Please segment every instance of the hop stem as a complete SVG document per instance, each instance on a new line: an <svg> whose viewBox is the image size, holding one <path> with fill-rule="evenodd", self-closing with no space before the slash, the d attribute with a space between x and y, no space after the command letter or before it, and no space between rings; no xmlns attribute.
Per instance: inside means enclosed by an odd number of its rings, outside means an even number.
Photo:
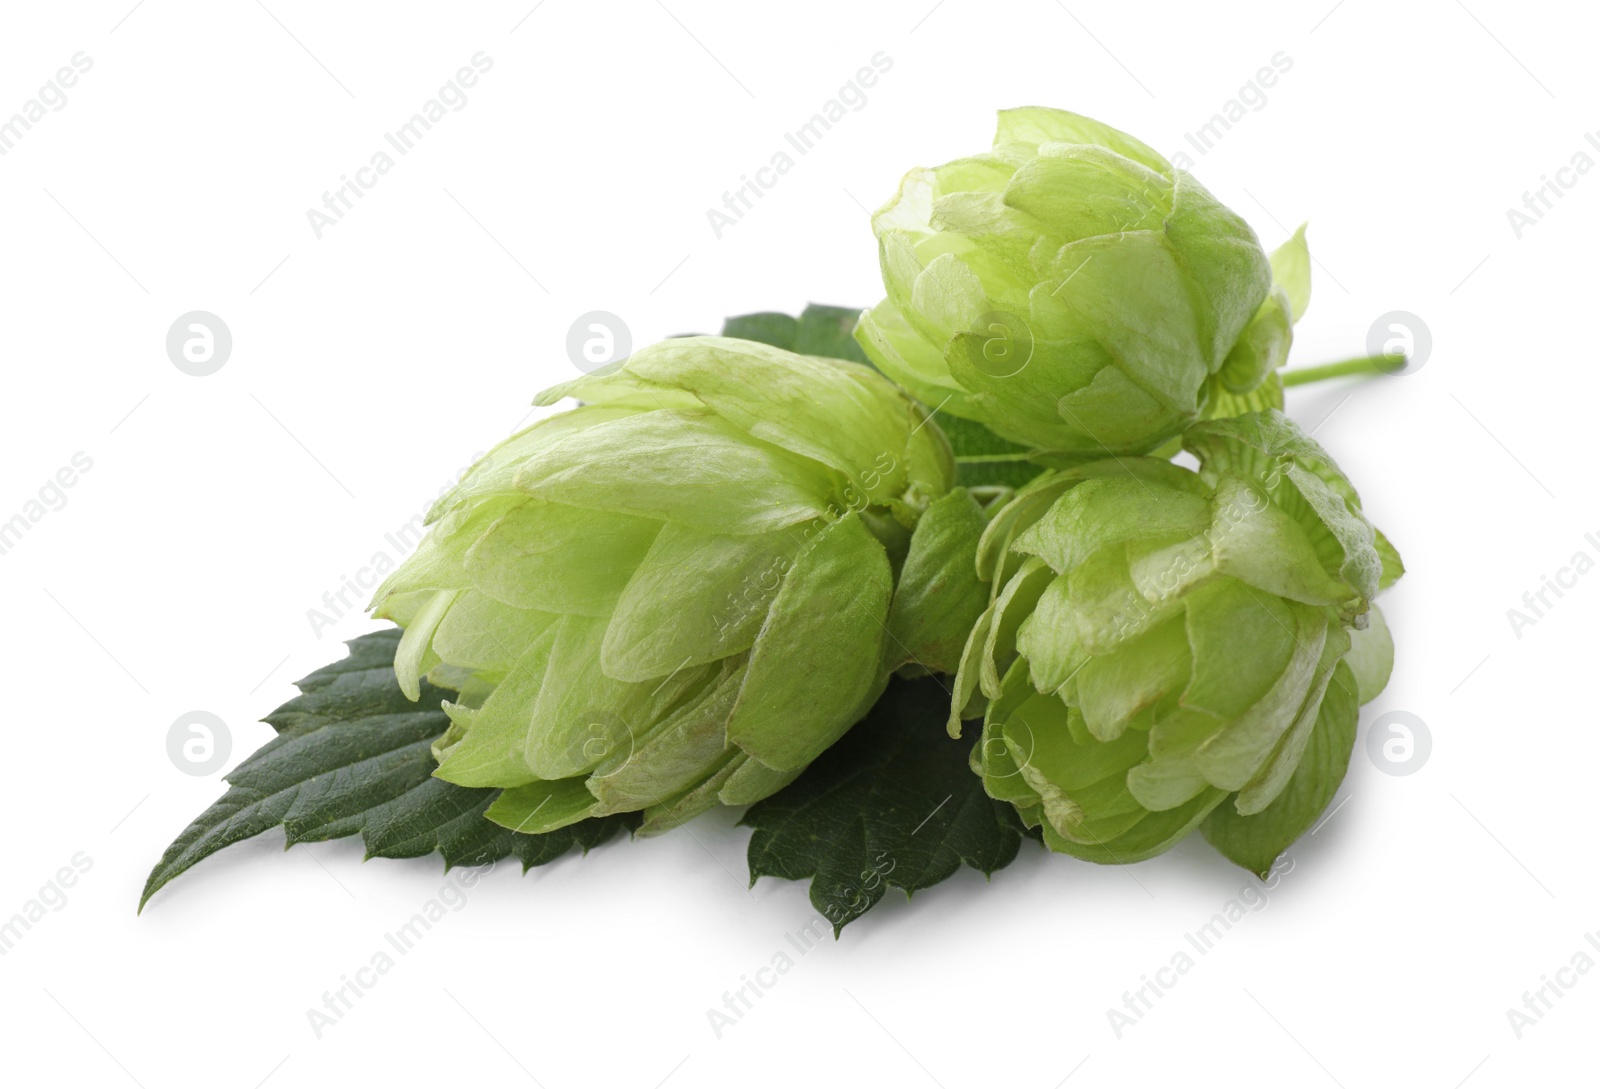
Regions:
<svg viewBox="0 0 1600 1089"><path fill-rule="evenodd" d="M1282 383L1285 388L1346 376L1384 373L1392 374L1404 367L1407 361L1404 355L1390 353L1381 355L1361 357L1284 372L1281 377Z"/></svg>
<svg viewBox="0 0 1600 1089"><path fill-rule="evenodd" d="M957 455L954 460L959 464L999 463L1022 462L1030 460L1034 455L1035 451L1022 451L1011 453L968 455Z"/></svg>

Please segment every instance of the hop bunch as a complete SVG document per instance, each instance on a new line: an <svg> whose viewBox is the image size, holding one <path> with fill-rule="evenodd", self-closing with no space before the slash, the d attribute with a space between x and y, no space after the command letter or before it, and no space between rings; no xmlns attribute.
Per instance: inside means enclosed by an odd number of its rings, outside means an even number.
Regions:
<svg viewBox="0 0 1600 1089"><path fill-rule="evenodd" d="M1002 112L991 151L906 175L898 195L873 217L886 297L865 314L828 307L729 319L730 336L674 338L539 396L538 405L578 401L499 444L432 508L425 540L379 587L372 610L404 629L358 640L350 660L301 681L302 695L271 718L281 735L234 772L234 788L179 836L150 877L144 896L222 846L282 822L290 840L362 833L371 853L409 857L436 848L453 864L517 855L532 865L630 828L659 833L715 806L752 804L751 875L813 876L812 901L838 927L872 906L889 882L912 893L967 865L988 872L1014 858L1025 822L1055 851L1106 864L1148 859L1198 828L1223 855L1261 874L1324 811L1348 768L1360 707L1387 684L1394 648L1374 598L1403 573L1398 553L1367 519L1354 487L1325 451L1280 413L1286 385L1400 368L1403 358L1354 359L1278 375L1311 292L1304 227L1269 257L1242 219L1141 141L1078 114L1029 107ZM444 715L397 713L393 680L410 701L443 699ZM970 747L958 740L974 718L983 725ZM415 750L431 744L434 765L419 769Z"/></svg>
<svg viewBox="0 0 1600 1089"><path fill-rule="evenodd" d="M983 731L973 759L991 795L1013 802L1053 849L1100 862L1133 862L1164 851L1227 801L1240 816L1259 814L1279 796L1296 771L1332 685L1347 699L1374 696L1388 675L1388 642L1371 600L1402 573L1398 554L1364 517L1356 491L1324 451L1281 414L1269 411L1198 425L1185 435L1184 446L1200 460L1198 472L1150 458L1104 460L1044 476L1018 494L989 524L977 552L978 567L994 586L993 602L974 627L958 674L952 732L959 734L961 709L982 690Z"/></svg>
<svg viewBox="0 0 1600 1089"><path fill-rule="evenodd" d="M856 335L876 365L923 401L1038 451L1078 458L1150 452L1219 405L1254 391L1287 356L1292 321L1306 306L1305 243L1300 234L1269 262L1250 227L1191 177L1135 138L1091 119L1051 108L1002 110L992 151L907 174L896 197L873 216L887 298L863 316Z"/></svg>
<svg viewBox="0 0 1600 1089"><path fill-rule="evenodd" d="M406 627L395 664L403 688L415 699L423 673L462 693L447 707L453 726L436 746L439 776L457 784L506 788L488 815L520 831L543 832L592 816L642 809L651 831L669 827L715 804L749 804L783 787L866 711L905 651L888 643L894 570L906 556L920 513L952 487L953 464L944 438L917 406L869 368L724 338L683 338L641 350L619 369L548 390L540 404L575 395L582 406L539 422L494 449L430 512L430 536L376 593L375 612Z"/></svg>

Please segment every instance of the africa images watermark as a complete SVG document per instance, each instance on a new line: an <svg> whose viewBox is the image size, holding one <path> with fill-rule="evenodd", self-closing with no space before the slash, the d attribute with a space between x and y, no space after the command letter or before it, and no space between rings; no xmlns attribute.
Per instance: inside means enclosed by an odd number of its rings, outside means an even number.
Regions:
<svg viewBox="0 0 1600 1089"><path fill-rule="evenodd" d="M1248 917L1265 909L1269 902L1268 893L1275 889L1282 877L1294 869L1294 860L1287 854L1277 858L1265 879L1255 879L1240 888L1237 894L1224 903L1223 908L1195 930L1184 935L1184 945L1173 952L1166 963L1148 975L1142 975L1139 988L1123 992L1121 1007L1108 1007L1105 1015L1116 1039L1120 1040L1129 1029L1140 1022L1198 963L1196 958L1210 954L1234 927Z"/></svg>
<svg viewBox="0 0 1600 1089"><path fill-rule="evenodd" d="M1521 1007L1507 1007L1506 1014L1508 1024L1515 1038L1520 1040L1529 1029L1539 1023L1555 1008L1556 1002L1563 998L1596 967L1595 955L1600 955L1600 932L1591 931L1584 934L1583 939L1591 949L1580 948L1570 955L1568 963L1556 969L1553 973L1541 975L1541 985L1537 988L1523 993Z"/></svg>
<svg viewBox="0 0 1600 1089"><path fill-rule="evenodd" d="M92 869L94 861L85 851L78 851L69 858L70 865L60 867L36 893L22 904L21 908L8 919L0 922L0 956L8 955L22 938L51 913L62 911L68 903L68 889L76 885L80 877Z"/></svg>
<svg viewBox="0 0 1600 1089"><path fill-rule="evenodd" d="M737 224L778 181L795 167L797 159L809 153L828 132L851 112L858 112L868 104L866 89L873 87L881 77L893 68L894 60L885 51L877 51L869 58L870 66L863 66L809 119L792 132L786 132L783 137L786 147L781 147L770 156L768 164L755 170L752 175L741 175L739 187L724 192L721 207L707 208L706 217L716 239L720 240L727 229Z"/></svg>
<svg viewBox="0 0 1600 1089"><path fill-rule="evenodd" d="M797 965L797 957L805 957L831 930L831 924L820 915L808 920L805 925L783 936L788 949L780 948L772 954L768 963L748 974L741 975L741 983L737 988L723 993L721 1008L709 1007L704 1013L715 1038L720 1040L726 1031L741 1021L770 990Z"/></svg>
<svg viewBox="0 0 1600 1089"><path fill-rule="evenodd" d="M1185 140L1196 155L1191 156L1187 150L1181 150L1169 157L1174 166L1183 170L1192 169L1198 156L1204 156L1235 126L1250 114L1264 109L1269 100L1267 92L1277 84L1280 78L1294 68L1294 59L1281 49L1270 57L1270 66L1264 65L1204 124L1191 133L1185 133Z"/></svg>
<svg viewBox="0 0 1600 1089"><path fill-rule="evenodd" d="M94 466L93 459L83 451L78 451L38 488L35 496L25 501L18 512L0 523L0 556L9 554L31 530L49 514L63 510L69 501L67 491L75 486Z"/></svg>
<svg viewBox="0 0 1600 1089"><path fill-rule="evenodd" d="M1535 626L1565 596L1565 592L1576 588L1579 579L1597 567L1596 555L1600 555L1600 536L1592 532L1585 534L1584 540L1588 548L1581 548L1574 553L1567 564L1557 568L1553 577L1541 574L1539 587L1523 594L1520 608L1508 608L1506 615L1513 633L1520 641L1525 629Z"/></svg>
<svg viewBox="0 0 1600 1089"><path fill-rule="evenodd" d="M1522 205L1507 208L1506 217L1515 239L1520 240L1528 230L1539 223L1571 189L1576 187L1580 179L1595 168L1596 160L1589 154L1590 149L1600 156L1600 131L1591 131L1582 134L1589 150L1580 147L1570 158L1567 164L1556 169L1553 176L1541 174L1541 184L1530 191L1524 191Z"/></svg>
<svg viewBox="0 0 1600 1089"><path fill-rule="evenodd" d="M66 91L76 85L81 76L93 69L94 59L81 50L72 55L68 65L64 65L31 97L24 102L21 109L8 118L0 121L0 157L9 154L21 139L52 112L60 112L69 102Z"/></svg>
<svg viewBox="0 0 1600 1089"><path fill-rule="evenodd" d="M373 153L367 165L357 169L353 176L341 175L340 184L331 191L324 191L322 208L311 207L306 210L306 219L319 242L327 229L337 225L362 197L395 167L396 155L403 157L413 151L427 133L450 113L464 109L469 100L466 89L476 86L481 76L493 69L494 59L481 50L472 55L469 65L463 65L418 111L392 132L383 133L383 139L388 146Z"/></svg>
<svg viewBox="0 0 1600 1089"><path fill-rule="evenodd" d="M351 612L361 610L384 577L398 566L399 562L419 546L427 531L426 515L432 505L431 501L429 506L384 535L384 547L374 552L367 563L356 569L354 575L341 575L338 586L322 595L320 608L314 607L307 610L306 617L315 637L320 639L326 631ZM453 478L438 489L434 500L443 498L471 471L470 467L459 470ZM472 458L472 465L478 466L487 455L481 452Z"/></svg>
<svg viewBox="0 0 1600 1089"><path fill-rule="evenodd" d="M369 992L399 964L397 958L410 954L425 936L452 914L460 912L467 904L468 892L496 866L494 862L482 867L459 869L451 872L442 886L405 922L383 935L382 943L369 957L366 963L341 977L339 986L323 991L321 1007L308 1007L305 1012L309 1027L318 1040L355 1008L356 1003Z"/></svg>

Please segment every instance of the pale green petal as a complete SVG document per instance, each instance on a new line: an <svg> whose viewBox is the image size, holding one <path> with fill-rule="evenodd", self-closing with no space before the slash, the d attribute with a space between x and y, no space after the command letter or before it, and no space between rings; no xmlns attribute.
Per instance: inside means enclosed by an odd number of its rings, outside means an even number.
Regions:
<svg viewBox="0 0 1600 1089"><path fill-rule="evenodd" d="M521 658L540 635L560 618L555 614L510 606L471 589L460 591L433 635L433 647L441 659L463 669L504 674Z"/></svg>
<svg viewBox="0 0 1600 1089"><path fill-rule="evenodd" d="M1307 224L1302 223L1289 240L1272 252L1270 259L1274 283L1283 289L1290 303L1291 321L1296 324L1303 316L1309 304L1311 292L1311 263L1305 236Z"/></svg>
<svg viewBox="0 0 1600 1089"><path fill-rule="evenodd" d="M1312 831L1345 777L1356 736L1359 710L1353 695L1354 682L1347 667L1340 666L1322 701L1309 740L1289 782L1269 806L1245 817L1232 806L1218 806L1202 828L1207 840L1226 856L1266 880L1284 849L1307 830Z"/></svg>
<svg viewBox="0 0 1600 1089"><path fill-rule="evenodd" d="M1094 236L1160 229L1171 208L1172 192L1168 178L1106 148L1092 145L1055 143L1041 147L1039 155L1015 172L1004 191L1005 205L1029 216L1036 226L1064 243Z"/></svg>
<svg viewBox="0 0 1600 1089"><path fill-rule="evenodd" d="M599 423L558 443L518 471L515 487L540 499L602 511L675 521L705 529L752 534L819 518L837 487L827 471L767 444L756 442L734 425L707 412L656 411Z"/></svg>
<svg viewBox="0 0 1600 1089"><path fill-rule="evenodd" d="M594 807L594 798L587 790L581 777L554 781L539 781L504 790L490 805L483 815L489 820L519 833L542 834L576 823L590 816Z"/></svg>
<svg viewBox="0 0 1600 1089"><path fill-rule="evenodd" d="M661 803L693 788L735 753L726 738L726 726L744 680L744 668L723 667L718 677L638 740L622 761L611 761L590 779L590 788L599 802L599 813L626 812Z"/></svg>
<svg viewBox="0 0 1600 1089"><path fill-rule="evenodd" d="M1147 597L1133 580L1127 558L1111 549L1102 549L1067 576L1070 608L1065 609L1061 633L1086 654L1109 653L1126 640L1137 636L1178 614L1183 608L1182 597L1155 598Z"/></svg>
<svg viewBox="0 0 1600 1089"><path fill-rule="evenodd" d="M471 583L464 566L465 551L499 518L522 501L514 495L490 497L450 511L424 536L416 549L377 587L370 606L377 618L392 619L403 625L409 623L416 606L404 607L402 601L424 591L466 589Z"/></svg>
<svg viewBox="0 0 1600 1089"><path fill-rule="evenodd" d="M1192 759L1185 755L1155 757L1133 768L1128 774L1127 783L1130 792L1142 806L1154 813L1174 810L1205 794L1211 787Z"/></svg>
<svg viewBox="0 0 1600 1089"><path fill-rule="evenodd" d="M1315 524L1303 514L1299 505L1287 496L1278 497L1278 502L1286 509L1300 516L1301 525L1307 529L1310 541L1324 561L1362 600L1356 611L1364 611L1365 603L1377 594L1383 566L1375 547L1375 530L1368 521L1320 477L1296 465L1285 473L1286 484L1297 492L1316 519Z"/></svg>
<svg viewBox="0 0 1600 1089"><path fill-rule="evenodd" d="M1212 368L1193 336L1195 313L1190 298L1189 279L1176 252L1161 234L1151 231L1133 231L1118 235L1092 237L1064 246L1054 262L1059 280L1051 294L1059 306L1060 329L1042 330L1044 338L1093 340L1109 351L1111 362L1127 380L1165 408L1181 415L1194 412L1200 387Z"/></svg>
<svg viewBox="0 0 1600 1089"><path fill-rule="evenodd" d="M1271 290L1272 269L1252 228L1239 216L1220 202L1195 179L1180 169L1177 173L1173 211L1166 221L1166 238L1179 257L1203 303L1195 308L1210 372L1215 372Z"/></svg>
<svg viewBox="0 0 1600 1089"><path fill-rule="evenodd" d="M735 762L735 769L722 784L716 798L722 805L737 806L748 805L774 794L798 777L800 770L785 771L771 768L741 753Z"/></svg>
<svg viewBox="0 0 1600 1089"><path fill-rule="evenodd" d="M998 193L1003 191L1007 182L1016 169L1013 164L992 155L983 154L955 160L931 170L935 193L941 195L965 193Z"/></svg>
<svg viewBox="0 0 1600 1089"><path fill-rule="evenodd" d="M1287 670L1296 650L1296 621L1290 605L1275 595L1261 592L1233 578L1219 578L1191 591L1185 596L1187 641L1193 657L1193 669L1182 705L1227 720L1237 719L1264 698Z"/></svg>
<svg viewBox="0 0 1600 1089"><path fill-rule="evenodd" d="M555 444L598 423L637 414L644 409L631 406L584 405L543 419L503 441L473 465L457 484L438 499L428 513L426 523L432 524L456 509L498 496L505 500L512 489L516 473L527 463ZM653 403L644 408L661 407Z"/></svg>
<svg viewBox="0 0 1600 1089"><path fill-rule="evenodd" d="M892 300L887 299L863 314L856 328L855 338L872 361L887 375L924 403L931 406L945 405L944 410L960 416L970 416L972 409L963 407L967 396L950 375L942 352L910 326Z"/></svg>
<svg viewBox="0 0 1600 1089"><path fill-rule="evenodd" d="M754 342L718 337L668 339L636 353L626 364L628 372L655 384L682 389L755 438L831 467L874 502L903 492L906 480L905 450L911 429L918 424L908 404L887 382L852 363L801 356Z"/></svg>
<svg viewBox="0 0 1600 1089"><path fill-rule="evenodd" d="M1078 456L1142 452L1174 435L1189 419L1170 399L1146 387L1118 363L1105 348L1084 348L1082 355L1098 354L1100 365L1089 382L1065 386L1071 390L1054 400L1059 420L1052 429L1061 436L1051 447ZM1197 380L1204 374L1194 364L1194 358L1180 359L1172 365L1170 377ZM1156 357L1147 351L1141 354L1146 363ZM1030 440L1041 445L1047 441L1042 435ZM1027 435L1016 439L1029 442Z"/></svg>
<svg viewBox="0 0 1600 1089"><path fill-rule="evenodd" d="M1314 683L1329 630L1327 610L1292 605L1295 617L1294 652L1281 677L1260 701L1199 747L1194 757L1195 764L1212 784L1227 791L1244 787L1259 770L1294 721Z"/></svg>
<svg viewBox="0 0 1600 1089"><path fill-rule="evenodd" d="M981 707L986 695L980 691L980 676L984 654L996 606L992 602L978 617L966 641L952 687L952 699L949 717L946 724L947 732L952 739L962 736L962 720L969 716L969 707Z"/></svg>
<svg viewBox="0 0 1600 1089"><path fill-rule="evenodd" d="M976 274L954 254L944 253L931 258L914 280L908 305L897 300L900 310L917 331L935 344L945 344L958 333L966 332L982 314L1004 308L991 301L982 282ZM963 376L952 375L966 387Z"/></svg>
<svg viewBox="0 0 1600 1089"><path fill-rule="evenodd" d="M1352 647L1344 659L1354 677L1359 705L1364 705L1376 698L1386 687L1393 669L1394 645L1391 633L1381 609L1373 604L1368 613L1367 628L1350 632Z"/></svg>
<svg viewBox="0 0 1600 1089"><path fill-rule="evenodd" d="M656 520L531 499L505 512L465 553L464 566L475 589L510 606L595 617L608 616L636 567L643 561L662 525Z"/></svg>
<svg viewBox="0 0 1600 1089"><path fill-rule="evenodd" d="M527 758L528 738L534 727L533 709L543 684L559 625L545 629L478 710L456 720L466 725L465 735L457 742L434 774L450 782L469 787L506 786L527 782L538 777Z"/></svg>
<svg viewBox="0 0 1600 1089"><path fill-rule="evenodd" d="M1006 585L994 603L993 614L986 633L979 669L980 687L991 698L998 698L1002 690L1002 676L1008 671L1015 653L1029 653L1023 646L1021 629L1039 607L1041 597L1056 580L1056 576L1041 559L1030 557Z"/></svg>
<svg viewBox="0 0 1600 1089"><path fill-rule="evenodd" d="M725 753L720 764L705 770L703 779L690 789L680 794L644 808L642 814L644 819L636 834L642 837L658 835L677 827L718 805L720 790L738 769L742 753L733 749Z"/></svg>
<svg viewBox="0 0 1600 1089"><path fill-rule="evenodd" d="M1390 588L1404 573L1404 564L1394 545L1387 539L1383 533L1375 528L1375 547L1381 562L1381 575L1379 585L1380 590Z"/></svg>
<svg viewBox="0 0 1600 1089"><path fill-rule="evenodd" d="M984 778L985 790L991 797L1017 805L1040 805L1041 799L1021 774L1021 763L1025 763L1033 747L1032 731L1059 728L1059 719L1064 719L1067 710L1056 700L1027 692L1026 677L1021 677L1018 682L1021 693L1027 699L1049 700L1054 707L1043 707L1039 716L1014 706L1002 708L999 701L991 704L985 716L980 739L971 752L970 761L975 771ZM1007 723L1015 725L1014 741L1007 742Z"/></svg>
<svg viewBox="0 0 1600 1089"><path fill-rule="evenodd" d="M1204 498L1189 492L1129 477L1105 476L1083 482L1062 496L1039 522L1016 539L1016 550L1043 558L1057 573L1069 574L1101 548L1138 539L1202 534L1211 523L1211 508Z"/></svg>
<svg viewBox="0 0 1600 1089"><path fill-rule="evenodd" d="M1219 480L1213 521L1209 536L1217 571L1234 577L1266 593L1309 604L1336 605L1350 597L1350 587L1329 576L1318 553L1304 531L1303 524L1269 499L1265 492L1231 474ZM1331 504L1352 526L1357 520L1348 514L1340 500L1333 496ZM1321 482L1307 476L1320 487Z"/></svg>
<svg viewBox="0 0 1600 1089"><path fill-rule="evenodd" d="M409 699L416 701L420 696L420 677L442 661L432 647L433 633L449 610L457 595L457 591L439 591L429 600L404 631L395 653L394 669L400 688Z"/></svg>
<svg viewBox="0 0 1600 1089"><path fill-rule="evenodd" d="M623 759L681 693L695 686L714 666L686 667L667 676L634 683L616 680L606 675L601 666L601 652L607 621L603 618L566 616L558 628L543 682L531 711L532 725L526 749L528 764L543 778L561 778L588 773L604 763Z"/></svg>
<svg viewBox="0 0 1600 1089"><path fill-rule="evenodd" d="M1113 653L1089 659L1074 679L1076 701L1089 731L1100 742L1120 738L1140 713L1155 708L1160 701L1174 699L1184 690L1190 675L1189 637L1183 621L1176 618L1126 643Z"/></svg>
<svg viewBox="0 0 1600 1089"><path fill-rule="evenodd" d="M976 560L977 573L991 585L991 600L1012 574L1022 558L1013 553L1014 542L1045 514L1068 488L1075 486L1080 479L1068 472L1056 472L1041 475L1018 490L1004 506L991 517L980 539Z"/></svg>
<svg viewBox="0 0 1600 1089"><path fill-rule="evenodd" d="M728 727L728 738L767 766L786 771L803 767L843 734L881 689L885 676L880 659L893 579L881 545L853 515L823 529L799 555L775 601L753 649L745 681Z"/></svg>
<svg viewBox="0 0 1600 1089"><path fill-rule="evenodd" d="M975 560L978 541L987 524L982 509L965 489L957 489L930 505L922 515L912 537L909 554L903 564L890 611L888 652L892 661L915 663L936 672L953 673L959 668L961 653L977 617L987 606L988 588L977 576Z"/></svg>
<svg viewBox="0 0 1600 1089"><path fill-rule="evenodd" d="M1267 762L1240 790L1235 800L1236 812L1245 816L1261 812L1275 800L1289 783L1307 747L1330 684L1353 685L1353 679L1348 668L1339 668L1351 642L1343 628L1331 627L1314 677L1293 725L1284 733ZM1355 699L1354 690L1340 694L1347 699Z"/></svg>
<svg viewBox="0 0 1600 1089"><path fill-rule="evenodd" d="M665 675L676 669L706 663L750 649L800 545L802 533L794 528L749 536L733 536L669 523L660 533L622 591L606 633L601 660L607 674L620 680L641 681Z"/></svg>
<svg viewBox="0 0 1600 1089"><path fill-rule="evenodd" d="M1269 373L1263 382L1246 394L1233 394L1214 379L1211 385L1209 398L1205 407L1205 418L1209 419L1238 416L1268 410L1282 410L1285 404L1282 380L1278 372Z"/></svg>
<svg viewBox="0 0 1600 1089"><path fill-rule="evenodd" d="M644 378L632 368L630 358L574 380L548 388L535 397L535 406L547 407L571 396L581 402L580 409L592 412L591 406L602 406L620 416L635 412L673 409L692 410L703 407L703 402L690 392ZM701 338L678 338L688 340Z"/></svg>
<svg viewBox="0 0 1600 1089"><path fill-rule="evenodd" d="M1216 561L1209 532L1201 532L1187 536L1128 541L1125 546L1129 576L1133 589L1144 599L1153 603L1170 603L1191 588L1216 574Z"/></svg>
<svg viewBox="0 0 1600 1089"><path fill-rule="evenodd" d="M1289 296L1276 284L1229 353L1216 377L1223 389L1237 395L1247 394L1260 386L1270 373L1281 367L1287 361L1293 338L1292 318Z"/></svg>
<svg viewBox="0 0 1600 1089"><path fill-rule="evenodd" d="M1051 849L1088 861L1104 864L1126 864L1145 860L1165 852L1195 829L1227 796L1223 790L1208 789L1178 807L1164 812L1152 812L1142 817L1131 829L1114 837L1083 840L1071 840L1061 835L1048 822L1043 828L1044 840Z"/></svg>
<svg viewBox="0 0 1600 1089"><path fill-rule="evenodd" d="M1167 173L1172 169L1167 160L1147 145L1133 137L1110 126L1081 115L1062 110L1043 107L1022 107L999 111L994 143L997 147L1009 144L1037 145L1054 142L1101 145L1158 173Z"/></svg>

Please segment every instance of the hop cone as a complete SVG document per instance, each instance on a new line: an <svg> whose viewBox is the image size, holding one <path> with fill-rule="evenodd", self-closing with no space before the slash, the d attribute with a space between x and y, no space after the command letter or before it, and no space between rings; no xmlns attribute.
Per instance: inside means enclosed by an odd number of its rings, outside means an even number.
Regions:
<svg viewBox="0 0 1600 1089"><path fill-rule="evenodd" d="M1297 235L1282 263L1293 266L1285 287L1274 289L1273 268L1250 227L1187 174L1134 138L1088 118L1050 108L1002 110L992 152L907 174L897 196L873 216L887 298L863 316L856 335L877 366L927 404L983 424L1009 440L1069 459L1149 452L1201 417L1282 403L1236 401L1259 386L1287 355L1291 328L1309 294L1303 237Z"/></svg>
<svg viewBox="0 0 1600 1089"><path fill-rule="evenodd" d="M969 639L957 684L957 711L980 688L986 701L982 739L972 758L991 795L1013 802L1055 850L1101 862L1132 862L1164 851L1228 799L1239 815L1257 814L1274 801L1295 772L1330 684L1371 699L1388 675L1387 645L1352 656L1352 635L1365 642L1375 594L1401 574L1399 556L1363 516L1356 493L1325 452L1281 414L1271 411L1200 424L1185 435L1185 447L1200 459L1198 473L1153 458L1109 459L1045 476L1021 492L989 525L977 561L997 593Z"/></svg>
<svg viewBox="0 0 1600 1089"><path fill-rule="evenodd" d="M638 352L619 369L548 390L540 404L576 395L581 407L544 419L494 449L432 510L430 535L375 595L375 612L406 627L395 663L402 685L415 699L421 674L460 691L460 702L445 704L453 727L435 746L440 777L465 786L505 788L488 816L519 831L542 832L594 815L643 810L648 831L672 826L717 803L749 804L781 788L856 721L881 691L900 649L886 646L895 565L905 556L919 513L952 486L953 465L945 439L917 407L871 369L728 338L675 339Z"/></svg>

